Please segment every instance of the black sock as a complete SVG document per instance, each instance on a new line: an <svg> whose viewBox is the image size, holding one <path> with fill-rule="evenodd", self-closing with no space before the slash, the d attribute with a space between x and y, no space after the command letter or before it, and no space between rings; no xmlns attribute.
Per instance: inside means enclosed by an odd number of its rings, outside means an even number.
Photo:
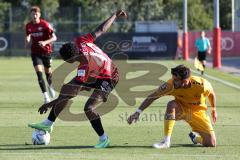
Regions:
<svg viewBox="0 0 240 160"><path fill-rule="evenodd" d="M53 107L50 112L48 117L48 121L49 120L53 122L55 122L55 121L57 117L54 110L56 108Z"/></svg>
<svg viewBox="0 0 240 160"><path fill-rule="evenodd" d="M52 73L44 73L46 74L46 78L49 85L50 87L52 84Z"/></svg>
<svg viewBox="0 0 240 160"><path fill-rule="evenodd" d="M90 122L95 131L98 135L98 136L102 136L104 134L104 130L102 125L101 120L99 117L98 119L92 120Z"/></svg>
<svg viewBox="0 0 240 160"><path fill-rule="evenodd" d="M44 80L42 74L42 72L38 71L36 73L38 78L38 82L42 92L44 92L42 93L46 92L46 88Z"/></svg>

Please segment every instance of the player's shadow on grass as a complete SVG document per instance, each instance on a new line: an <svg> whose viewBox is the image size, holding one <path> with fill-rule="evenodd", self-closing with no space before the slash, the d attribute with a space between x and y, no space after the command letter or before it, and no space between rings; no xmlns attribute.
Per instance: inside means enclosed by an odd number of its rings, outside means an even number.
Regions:
<svg viewBox="0 0 240 160"><path fill-rule="evenodd" d="M172 144L171 147L172 148L186 147L191 147L189 148L196 147L204 147L202 145L188 144Z"/></svg>
<svg viewBox="0 0 240 160"><path fill-rule="evenodd" d="M135 146L131 145L133 146L127 145L112 145L107 148L152 148L152 146L142 146L138 145L140 146L136 145Z"/></svg>
<svg viewBox="0 0 240 160"><path fill-rule="evenodd" d="M92 146L39 146L30 144L26 145L22 144L9 144L5 145L0 145L0 150L46 150L50 149L48 150L55 149L88 149L95 148ZM114 149L121 148L127 148L125 149L130 148L128 149L133 148L147 148L145 149L149 148L149 149L153 147L151 146L147 146L141 145L143 146L137 145L112 145L107 148L110 148Z"/></svg>
<svg viewBox="0 0 240 160"><path fill-rule="evenodd" d="M154 148L151 146L136 146L138 145L135 146L131 145L133 146L123 145L115 145L108 147L111 148L147 148L145 149L150 148ZM171 148L186 147L203 147L201 145L187 144L174 144L170 146L172 147Z"/></svg>
<svg viewBox="0 0 240 160"><path fill-rule="evenodd" d="M0 145L0 150L40 150L55 149L86 149L95 148L92 146L42 146L32 145L16 144L9 144L7 145Z"/></svg>

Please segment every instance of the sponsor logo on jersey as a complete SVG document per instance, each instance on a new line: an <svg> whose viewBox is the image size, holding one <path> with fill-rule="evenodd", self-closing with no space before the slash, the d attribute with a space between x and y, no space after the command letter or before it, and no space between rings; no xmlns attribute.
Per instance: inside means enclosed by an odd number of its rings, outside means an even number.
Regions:
<svg viewBox="0 0 240 160"><path fill-rule="evenodd" d="M43 32L35 32L37 33L32 33L31 36L36 37L38 37L43 36Z"/></svg>
<svg viewBox="0 0 240 160"><path fill-rule="evenodd" d="M78 76L82 77L85 76L85 70L81 69L79 69L78 72Z"/></svg>
<svg viewBox="0 0 240 160"><path fill-rule="evenodd" d="M161 91L165 91L167 89L168 85L169 84L165 83L160 86Z"/></svg>
<svg viewBox="0 0 240 160"><path fill-rule="evenodd" d="M43 29L40 25L40 27L38 27L38 30L41 31Z"/></svg>

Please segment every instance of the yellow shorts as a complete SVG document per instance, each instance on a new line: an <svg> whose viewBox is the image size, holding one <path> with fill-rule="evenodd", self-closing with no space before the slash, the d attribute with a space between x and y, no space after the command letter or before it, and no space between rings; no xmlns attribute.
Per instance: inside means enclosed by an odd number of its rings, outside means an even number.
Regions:
<svg viewBox="0 0 240 160"><path fill-rule="evenodd" d="M207 115L205 110L200 106L194 106L183 104L176 100L176 101L179 105L181 107L182 111L181 115L179 115L180 119L184 120L191 126L192 130L192 131L199 132L199 131L202 132L209 134L210 134L213 132L214 132L209 116Z"/></svg>

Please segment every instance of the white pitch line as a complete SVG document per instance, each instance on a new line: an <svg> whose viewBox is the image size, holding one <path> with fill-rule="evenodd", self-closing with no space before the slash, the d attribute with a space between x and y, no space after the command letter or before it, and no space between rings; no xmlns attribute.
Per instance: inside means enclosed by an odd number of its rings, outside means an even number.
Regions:
<svg viewBox="0 0 240 160"><path fill-rule="evenodd" d="M240 90L240 86L237 85L224 80L211 76L207 74L204 74L204 76L208 78L216 81L231 87L236 89ZM197 74L198 74L200 73L194 70L190 70L193 72Z"/></svg>
<svg viewBox="0 0 240 160"><path fill-rule="evenodd" d="M233 88L236 89L240 90L240 86L227 81L214 77L204 73L204 76L208 78L216 81L228 86ZM191 70L191 71L199 75L201 74L199 72L192 69ZM176 64L172 62L173 65L177 65Z"/></svg>

